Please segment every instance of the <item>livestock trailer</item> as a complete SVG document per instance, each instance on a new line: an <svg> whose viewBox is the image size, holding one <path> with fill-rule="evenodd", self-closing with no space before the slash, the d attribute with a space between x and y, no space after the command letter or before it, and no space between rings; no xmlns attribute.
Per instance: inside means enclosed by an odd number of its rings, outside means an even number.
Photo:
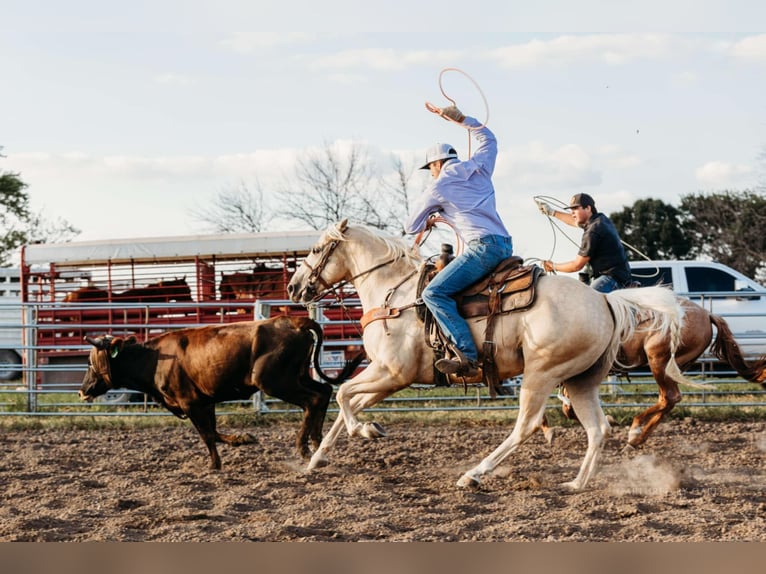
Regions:
<svg viewBox="0 0 766 574"><path fill-rule="evenodd" d="M83 339L108 333L117 336L134 336L141 342L168 330L265 318L279 314L308 314L308 309L289 303L286 290L290 278L319 236L318 230L124 239L27 245L21 251L21 302L24 313L23 329L25 374L35 380L26 380L27 387L72 389L81 383L90 347ZM326 355L332 364L362 344L358 321L361 311L351 291L345 290L340 305L336 301L312 311L312 315L324 326L326 344L339 346Z"/></svg>

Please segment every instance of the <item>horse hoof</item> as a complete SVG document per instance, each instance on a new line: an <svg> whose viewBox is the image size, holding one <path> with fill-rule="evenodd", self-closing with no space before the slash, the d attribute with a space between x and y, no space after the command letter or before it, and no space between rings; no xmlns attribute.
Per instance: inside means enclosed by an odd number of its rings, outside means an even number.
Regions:
<svg viewBox="0 0 766 574"><path fill-rule="evenodd" d="M308 473L309 472L326 466L329 464L326 458L322 457L316 458L318 457L313 457L310 461L306 469Z"/></svg>
<svg viewBox="0 0 766 574"><path fill-rule="evenodd" d="M637 452L638 448L629 442L629 443L625 445L621 451L621 454L625 455L629 455L633 454Z"/></svg>
<svg viewBox="0 0 766 574"><path fill-rule="evenodd" d="M388 435L384 428L379 424L375 422L369 422L364 424L361 430L361 436L368 439L375 439L389 436Z"/></svg>
<svg viewBox="0 0 766 574"><path fill-rule="evenodd" d="M552 445L554 437L554 431L552 428L548 428L543 431L544 437L546 441L549 445Z"/></svg>
<svg viewBox="0 0 766 574"><path fill-rule="evenodd" d="M582 490L582 486L580 485L578 481L574 480L560 484L560 487L564 490L570 492L576 492Z"/></svg>
<svg viewBox="0 0 766 574"><path fill-rule="evenodd" d="M474 477L464 474L457 482L457 486L460 488L473 489L473 490L477 489L480 485L480 481Z"/></svg>

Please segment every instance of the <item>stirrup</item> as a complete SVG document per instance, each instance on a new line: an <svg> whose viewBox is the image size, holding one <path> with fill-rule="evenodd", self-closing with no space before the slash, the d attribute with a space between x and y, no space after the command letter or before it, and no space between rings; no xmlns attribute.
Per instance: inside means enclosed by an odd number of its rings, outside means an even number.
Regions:
<svg viewBox="0 0 766 574"><path fill-rule="evenodd" d="M435 362L434 367L441 372L449 375L453 374L460 376L471 378L477 376L479 373L478 365L475 361L469 360L462 361L458 359L452 359L442 358Z"/></svg>

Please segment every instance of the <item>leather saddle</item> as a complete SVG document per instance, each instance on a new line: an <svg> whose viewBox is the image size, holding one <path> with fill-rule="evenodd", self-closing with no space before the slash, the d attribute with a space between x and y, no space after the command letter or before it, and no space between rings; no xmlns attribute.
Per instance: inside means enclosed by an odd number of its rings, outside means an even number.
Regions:
<svg viewBox="0 0 766 574"><path fill-rule="evenodd" d="M503 314L528 308L535 302L535 287L538 279L545 271L537 265L522 266L523 258L516 256L512 256L499 263L491 273L454 296L461 316L469 318L494 314ZM430 281L436 274L438 268L430 263L423 267L417 293L418 299ZM420 305L419 310L425 313L425 307Z"/></svg>
<svg viewBox="0 0 766 574"><path fill-rule="evenodd" d="M538 265L524 266L522 257L513 256L500 262L490 274L465 289L454 297L457 302L459 312L464 318L487 317L484 340L480 350L483 356L482 369L482 377L489 389L492 399L502 390L497 369L494 361L494 325L496 316L525 309L535 302L536 285L540 276L546 273ZM418 312L425 325L426 342L434 349L435 360L444 356L450 344L424 305L418 305ZM435 264L427 264L422 267L417 293L419 301L423 290L440 269ZM436 386L449 385L447 376L434 369L435 382Z"/></svg>

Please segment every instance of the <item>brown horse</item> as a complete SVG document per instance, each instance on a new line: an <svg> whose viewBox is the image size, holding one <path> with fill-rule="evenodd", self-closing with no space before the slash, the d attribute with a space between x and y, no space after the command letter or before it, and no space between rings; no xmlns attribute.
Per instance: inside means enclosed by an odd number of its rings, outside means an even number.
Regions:
<svg viewBox="0 0 766 574"><path fill-rule="evenodd" d="M67 293L63 300L67 303L84 302L104 302L108 301L133 302L169 302L174 301L181 302L192 301L190 288L184 277L171 280L161 280L155 283L140 287L130 289L117 293L112 293L110 298L109 292L92 285L87 286Z"/></svg>
<svg viewBox="0 0 766 574"><path fill-rule="evenodd" d="M678 382L666 374L666 368L671 359L669 337L655 331L641 330L639 326L632 338L623 344L617 358L618 371L626 372L627 370L648 365L659 388L658 402L633 418L628 435L628 444L634 448L642 445L667 413L671 411L681 398ZM682 370L690 368L709 347L714 356L731 366L741 377L751 382L757 382L766 387L766 355L750 363L744 357L728 325L724 319L685 299L680 300L685 311L680 344L675 357ZM562 391L564 397L563 412L569 419L577 419L573 408ZM550 429L545 420L541 426L547 438L552 437ZM709 388L686 380L686 384ZM714 341L712 326L717 327Z"/></svg>
<svg viewBox="0 0 766 574"><path fill-rule="evenodd" d="M252 271L238 271L228 274L222 274L219 288L221 300L229 301L247 299L254 299L265 296L284 295L283 283L281 270L267 268L265 264L256 264Z"/></svg>
<svg viewBox="0 0 766 574"><path fill-rule="evenodd" d="M192 301L190 288L186 281L185 277L168 280L160 280L159 282L136 288L126 290L112 295L113 301L134 302L188 302Z"/></svg>

